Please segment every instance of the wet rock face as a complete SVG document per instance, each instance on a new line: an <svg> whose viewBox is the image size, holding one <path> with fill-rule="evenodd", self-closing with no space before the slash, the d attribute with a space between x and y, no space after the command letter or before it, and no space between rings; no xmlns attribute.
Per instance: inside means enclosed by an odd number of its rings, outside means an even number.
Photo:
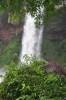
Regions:
<svg viewBox="0 0 66 100"><path fill-rule="evenodd" d="M49 27L45 28L43 32L44 34L44 36L46 36L51 40L61 40L66 39L66 12L63 16L57 19L55 19L51 21L51 25Z"/></svg>
<svg viewBox="0 0 66 100"><path fill-rule="evenodd" d="M16 34L22 31L22 26L19 24L13 24L9 23L5 25L1 24L0 25L0 41L3 43L7 43L11 40L14 35L14 34L18 35Z"/></svg>

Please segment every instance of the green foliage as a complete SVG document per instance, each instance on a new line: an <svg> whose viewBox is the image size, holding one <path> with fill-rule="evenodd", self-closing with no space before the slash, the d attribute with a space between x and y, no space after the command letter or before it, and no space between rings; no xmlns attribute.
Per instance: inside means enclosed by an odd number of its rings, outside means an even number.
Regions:
<svg viewBox="0 0 66 100"><path fill-rule="evenodd" d="M25 17L26 12L30 12L31 14L32 15L36 17L38 19L40 19L38 21L44 17L45 14L46 16L46 20L48 20L50 16L55 15L53 16L57 15L57 10L55 8L56 5L61 4L63 3L59 1L61 0L6 0L8 1L4 0L1 0L0 3L0 12L7 10L10 14L10 16L12 20L17 19L16 22L18 20L19 21ZM40 7L44 7L45 8L42 14L40 14ZM37 14L37 11L39 11L39 14Z"/></svg>
<svg viewBox="0 0 66 100"><path fill-rule="evenodd" d="M59 62L59 63L64 65L66 68L66 63L65 65L66 61L66 39L62 40L63 41L57 40L59 41L55 40L57 41L50 40L48 37L44 37L46 38L43 38L42 42L42 46L41 50L42 54L42 58L43 58L49 61L55 61Z"/></svg>
<svg viewBox="0 0 66 100"><path fill-rule="evenodd" d="M4 82L0 84L0 95L8 100L62 100L66 95L66 78L62 76L57 75L59 74L50 73L46 73L45 69L44 71L44 66L47 66L48 62L44 60L38 60L31 58L33 59L31 59L29 64L27 64L27 61L23 63L22 63L20 67L17 67L16 63L12 62L10 66L7 67L7 71L8 70L4 78Z"/></svg>
<svg viewBox="0 0 66 100"><path fill-rule="evenodd" d="M0 53L1 51L0 58L0 67L4 67L2 66L6 65L10 64L11 60L12 61L18 62L18 57L20 50L21 45L20 42L19 36L16 36L16 34L13 38L6 46L2 44L0 49L1 49Z"/></svg>

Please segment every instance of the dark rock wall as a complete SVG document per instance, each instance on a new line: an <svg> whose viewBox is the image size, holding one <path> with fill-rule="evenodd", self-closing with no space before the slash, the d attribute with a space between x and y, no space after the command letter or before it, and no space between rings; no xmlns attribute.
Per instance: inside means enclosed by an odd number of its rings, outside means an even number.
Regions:
<svg viewBox="0 0 66 100"><path fill-rule="evenodd" d="M62 16L53 20L54 19L50 19L53 21L51 21L49 26L44 28L43 32L42 45L41 51L42 55L42 59L43 58L50 61L57 61L61 63L64 63L65 65L66 61L66 14L65 12Z"/></svg>
<svg viewBox="0 0 66 100"><path fill-rule="evenodd" d="M44 37L46 35L49 39L54 40L61 40L66 39L66 13L61 17L57 18L54 22L52 21L50 26L44 29L43 33Z"/></svg>
<svg viewBox="0 0 66 100"><path fill-rule="evenodd" d="M6 44L7 43L8 43L16 33L16 35L21 32L22 32L23 29L21 25L19 24L15 24L9 23L5 25L1 24L0 25L0 40L2 40L2 42Z"/></svg>
<svg viewBox="0 0 66 100"><path fill-rule="evenodd" d="M22 21L19 23L12 23L14 22L11 23L8 21L9 17L9 12L7 11L2 12L4 13L0 13L0 41L3 43L9 43L12 38L16 33L17 36L18 33L22 33L23 29L23 27L24 21Z"/></svg>

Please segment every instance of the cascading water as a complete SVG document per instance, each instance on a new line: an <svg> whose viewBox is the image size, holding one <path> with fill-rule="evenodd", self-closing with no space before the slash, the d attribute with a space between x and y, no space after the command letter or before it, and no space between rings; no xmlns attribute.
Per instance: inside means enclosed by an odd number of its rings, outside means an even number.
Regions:
<svg viewBox="0 0 66 100"><path fill-rule="evenodd" d="M1 78L0 76L0 79L0 84L3 80L3 75L4 76L6 73L3 69L0 69L0 74L1 77L2 76Z"/></svg>
<svg viewBox="0 0 66 100"><path fill-rule="evenodd" d="M24 27L24 31L22 39L22 46L20 56L20 60L22 63L23 59L23 57L26 53L29 57L31 55L37 58L40 58L41 45L42 31L44 30L40 29L37 29L35 26L35 19L28 13L27 15L26 13L26 18Z"/></svg>
<svg viewBox="0 0 66 100"><path fill-rule="evenodd" d="M24 61L23 57L26 53L28 56L32 55L32 56L37 58L38 60L40 58L41 44L42 34L43 28L41 29L37 29L35 26L35 19L28 13L27 15L26 13L26 18L24 28L24 32L22 38L22 46L20 56L20 60L21 62ZM0 75L4 75L3 76L7 73L2 70L4 69L0 69ZM1 78L0 76L0 84L3 80L3 77Z"/></svg>

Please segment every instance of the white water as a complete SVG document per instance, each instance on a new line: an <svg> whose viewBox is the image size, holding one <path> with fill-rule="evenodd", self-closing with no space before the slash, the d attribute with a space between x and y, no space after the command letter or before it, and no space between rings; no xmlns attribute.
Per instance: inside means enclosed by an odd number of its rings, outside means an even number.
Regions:
<svg viewBox="0 0 66 100"><path fill-rule="evenodd" d="M20 60L22 63L23 59L23 57L26 53L29 57L31 55L37 58L40 58L41 46L42 30L43 32L42 28L40 31L40 29L36 29L35 24L35 20L29 13L28 15L27 13L24 27L24 31L22 39L22 46L20 56Z"/></svg>
<svg viewBox="0 0 66 100"><path fill-rule="evenodd" d="M4 76L5 74L4 70L2 69L0 69L0 75ZM3 82L3 77L0 77L0 83Z"/></svg>
<svg viewBox="0 0 66 100"><path fill-rule="evenodd" d="M30 56L32 55L32 56L37 58L37 59L41 58L41 42L43 29L37 29L35 26L35 20L30 14L26 14L26 18L24 28L24 32L22 38L22 46L20 56L20 60L21 62L24 61L23 57L26 53L29 57ZM7 73L2 70L4 69L0 69L0 75L4 75L3 76ZM3 77L0 77L0 84L3 80Z"/></svg>

